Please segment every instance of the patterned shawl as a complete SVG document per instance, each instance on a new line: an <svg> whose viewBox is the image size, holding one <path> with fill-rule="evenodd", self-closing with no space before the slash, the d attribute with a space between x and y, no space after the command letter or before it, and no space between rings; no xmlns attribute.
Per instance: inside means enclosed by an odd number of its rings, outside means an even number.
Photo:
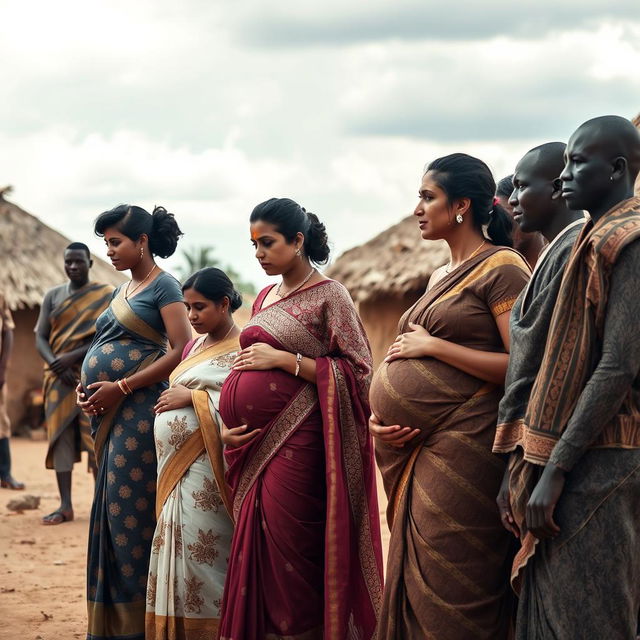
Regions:
<svg viewBox="0 0 640 640"><path fill-rule="evenodd" d="M527 461L542 465L546 464L556 443L562 435L599 357L596 345L604 330L611 272L623 249L630 243L640 238L640 198L633 197L617 205L595 223L589 221L578 238L572 255L566 268L549 330L549 337L539 373L533 387L524 426L523 441L524 456ZM624 446L632 435L623 422L615 421L607 426L598 440L598 444L612 446Z"/></svg>

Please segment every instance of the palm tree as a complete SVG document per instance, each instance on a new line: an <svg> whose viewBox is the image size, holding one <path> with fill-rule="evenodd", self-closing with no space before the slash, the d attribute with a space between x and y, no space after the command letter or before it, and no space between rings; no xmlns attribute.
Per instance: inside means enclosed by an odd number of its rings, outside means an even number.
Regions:
<svg viewBox="0 0 640 640"><path fill-rule="evenodd" d="M206 246L192 247L182 250L182 256L184 260L184 265L178 268L182 280L184 280L193 273L203 268L213 266L219 267L219 260L212 255L214 248L210 246Z"/></svg>
<svg viewBox="0 0 640 640"><path fill-rule="evenodd" d="M256 292L255 286L252 282L244 280L234 268L228 265L225 267L221 266L219 261L213 254L215 248L211 246L207 246L193 247L181 251L185 263L178 270L183 282L191 274L203 268L212 266L220 268L227 274L234 284L237 290L243 293L255 296Z"/></svg>

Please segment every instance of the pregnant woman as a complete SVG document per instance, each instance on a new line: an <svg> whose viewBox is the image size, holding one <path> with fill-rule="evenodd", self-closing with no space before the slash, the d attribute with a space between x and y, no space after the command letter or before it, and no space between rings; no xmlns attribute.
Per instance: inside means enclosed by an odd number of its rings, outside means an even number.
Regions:
<svg viewBox="0 0 640 640"><path fill-rule="evenodd" d="M242 299L225 273L213 266L198 271L187 279L182 288L192 327L202 336L186 345L184 358L170 376L170 388L162 393L155 408L157 415L154 426L158 463L158 485L156 502L158 517L152 548L147 593L146 640L197 640L217 638L221 603L233 527L226 483L220 429L221 420L218 412L220 391L239 350L238 338L240 331L233 321L232 313L242 305Z"/></svg>
<svg viewBox="0 0 640 640"><path fill-rule="evenodd" d="M351 298L342 285L321 275L312 265L326 263L329 252L324 224L290 199L271 199L257 206L250 216L251 236L259 262L268 275L282 275L282 282L264 289L256 298L252 317L240 336L241 351L222 391L220 410L229 432L224 436L225 443L238 445L226 451L236 527L233 538L224 597L220 638L263 640L267 638L315 639L372 638L381 599L381 549L372 447L367 429L371 353Z"/></svg>
<svg viewBox="0 0 640 640"><path fill-rule="evenodd" d="M121 205L100 215L95 223L95 233L105 239L108 256L118 271L131 270L131 280L117 289L109 306L96 321L96 334L82 365L79 405L90 415L98 471L90 524L88 563L88 640L116 639L143 640L145 629L145 596L151 544L155 526L156 460L153 430L154 407L170 373L178 363L191 333L179 283L155 264L154 256L168 257L174 253L181 232L173 216L161 207L156 207L152 215L140 207Z"/></svg>
<svg viewBox="0 0 640 640"><path fill-rule="evenodd" d="M510 555L510 538L501 524L495 501L504 471L504 462L491 453L509 350L508 326L510 309L529 278L529 267L518 253L508 248L512 223L507 213L494 201L495 183L486 163L464 154L454 154L431 162L423 177L415 214L423 239L446 239L451 249L451 261L433 274L427 292L400 319L398 336L373 381L371 391L372 420L371 431L377 436L376 451L389 501L387 516L391 532L385 591L378 635L380 639L499 640L508 638L511 614L508 575Z"/></svg>

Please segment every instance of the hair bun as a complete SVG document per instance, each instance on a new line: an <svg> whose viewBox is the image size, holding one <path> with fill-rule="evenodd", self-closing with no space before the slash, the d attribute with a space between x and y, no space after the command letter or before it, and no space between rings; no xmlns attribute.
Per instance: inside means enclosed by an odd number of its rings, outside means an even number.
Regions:
<svg viewBox="0 0 640 640"><path fill-rule="evenodd" d="M314 213L305 211L310 223L309 228L305 237L304 249L306 254L313 263L318 264L327 264L330 253L330 248L328 242L328 238L325 226Z"/></svg>
<svg viewBox="0 0 640 640"><path fill-rule="evenodd" d="M152 253L166 259L175 252L179 238L183 235L175 219L174 214L170 213L163 206L155 206L151 215L152 215L152 231L149 238L149 246Z"/></svg>
<svg viewBox="0 0 640 640"><path fill-rule="evenodd" d="M242 296L237 290L233 289L230 298L230 308L233 313L242 306L243 301Z"/></svg>

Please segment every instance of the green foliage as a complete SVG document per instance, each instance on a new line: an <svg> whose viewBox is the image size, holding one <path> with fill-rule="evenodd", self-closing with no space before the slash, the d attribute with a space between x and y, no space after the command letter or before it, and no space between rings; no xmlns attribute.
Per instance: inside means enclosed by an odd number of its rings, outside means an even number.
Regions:
<svg viewBox="0 0 640 640"><path fill-rule="evenodd" d="M178 269L179 274L182 281L186 280L189 276L197 271L206 267L216 267L223 270L233 282L237 290L242 293L254 296L256 295L256 290L255 285L251 282L243 279L237 271L232 267L228 265L225 267L221 265L219 260L214 256L214 247L210 246L203 246L197 247L193 246L182 251L183 264Z"/></svg>

